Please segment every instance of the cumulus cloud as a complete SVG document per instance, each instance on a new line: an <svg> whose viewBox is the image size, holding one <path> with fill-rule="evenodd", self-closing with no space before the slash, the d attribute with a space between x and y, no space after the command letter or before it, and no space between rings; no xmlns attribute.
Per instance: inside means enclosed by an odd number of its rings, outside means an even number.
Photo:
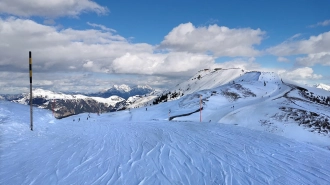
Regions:
<svg viewBox="0 0 330 185"><path fill-rule="evenodd" d="M146 74L167 74L170 72L185 72L199 69L204 66L207 66L214 62L214 58L208 55L184 52L154 53L154 46L143 43L130 43L122 36L115 34L111 31L109 32L91 29L87 30L80 30L68 29L58 30L54 27L39 24L31 20L20 19L16 18L9 18L4 20L0 18L0 33L3 37L0 38L0 66L11 66L12 70L17 71L24 70L25 66L21 65L22 61L26 60L26 56L29 50L32 50L34 70L38 72L45 71L70 71L89 70L93 72L110 72L123 73Z"/></svg>
<svg viewBox="0 0 330 185"><path fill-rule="evenodd" d="M258 29L255 30L250 28L231 29L227 27L215 25L206 26L200 27L196 27L191 23L184 23L186 24L181 24L173 29L164 39L161 43L160 48L166 48L171 50L180 51L186 51L198 53L211 53L216 56L228 56L232 57L241 56L256 56L260 54L260 52L254 48L254 45L260 44L261 41L265 32Z"/></svg>
<svg viewBox="0 0 330 185"><path fill-rule="evenodd" d="M290 40L284 42L276 46L267 49L267 52L277 56L285 56L301 54L310 54L315 53L326 52L330 51L330 44L329 46L330 40L330 31L318 35L316 36L311 36L309 39L305 40L292 41Z"/></svg>
<svg viewBox="0 0 330 185"><path fill-rule="evenodd" d="M312 66L316 64L326 65L329 66L330 37L330 31L315 36L311 36L309 39L293 41L294 40L290 39L274 47L267 49L267 53L268 52L274 55L279 56L278 60L283 58L283 56L298 55L305 55L305 56L297 58L295 64L299 66Z"/></svg>
<svg viewBox="0 0 330 185"><path fill-rule="evenodd" d="M282 62L290 62L290 60L284 57L279 57L278 56L277 61Z"/></svg>
<svg viewBox="0 0 330 185"><path fill-rule="evenodd" d="M280 70L278 71L279 75L286 79L288 79L299 82L306 82L306 80L313 80L322 78L322 75L314 74L314 72L312 68L308 67L302 67L304 68L299 68L292 70L289 71L285 70Z"/></svg>
<svg viewBox="0 0 330 185"><path fill-rule="evenodd" d="M148 84L153 85L161 86L171 81L179 82L180 77L190 76L200 69L214 64L214 57L208 55L188 52L157 52L154 45L143 43L131 43L125 38L119 35L110 28L102 27L99 25L90 23L101 30L89 29L85 30L65 29L59 29L54 26L40 24L32 20L13 17L4 19L0 17L0 71L6 75L0 80L8 85L2 85L2 92L5 92L4 87L9 91L13 90L12 86L25 90L26 86L17 86L16 82L19 84L26 84L26 73L28 70L28 52L32 50L33 72L35 85L43 86L49 86L48 89L65 91L69 89L81 90L87 87L95 90L105 86L109 88L109 79L104 77L100 78L89 78L80 76L79 72L103 74L110 75L114 73L118 76L122 74L131 77L130 75L139 75L149 79ZM128 78L127 84L134 82L138 83L137 78ZM24 75L15 77L15 83L12 82L13 76L11 73ZM63 74L73 74L63 78ZM157 79L159 77L158 82L151 79ZM173 76L178 77L173 80Z"/></svg>
<svg viewBox="0 0 330 185"><path fill-rule="evenodd" d="M189 72L192 73L199 69L204 67L208 67L214 63L214 58L210 56L201 54L195 54L184 52L171 52L173 53L161 54L141 53L137 54L133 54L127 53L121 57L114 59L113 66L114 72L125 73L148 74L162 74L185 73Z"/></svg>
<svg viewBox="0 0 330 185"><path fill-rule="evenodd" d="M296 59L296 63L299 65L306 66L312 66L316 64L322 64L320 65L330 66L330 52L321 52L319 53L309 54L308 56L304 57L300 57Z"/></svg>
<svg viewBox="0 0 330 185"><path fill-rule="evenodd" d="M27 1L17 0L2 0L0 3L0 13L25 17L38 16L55 18L56 17L69 16L76 17L82 13L87 12L93 12L99 15L103 15L109 12L108 8L100 5L96 3L91 0L46 0L48 1L42 0L31 0Z"/></svg>
<svg viewBox="0 0 330 185"><path fill-rule="evenodd" d="M127 42L125 38L119 35L94 29L82 30L67 29L59 30L56 27L39 24L31 20L21 19L11 17L7 19L0 19L0 66L9 66L6 68L1 67L0 70L11 70L16 71L25 70L22 61L25 61L28 51L32 51L33 58L34 70L39 71L54 71L81 70L86 60L90 60L94 62L93 70L98 71L111 71L110 65L113 60L129 52L134 53L146 52L153 53L153 46L145 43L132 44Z"/></svg>
<svg viewBox="0 0 330 185"><path fill-rule="evenodd" d="M83 64L83 67L86 68L92 68L93 66L93 61L87 60L85 64Z"/></svg>

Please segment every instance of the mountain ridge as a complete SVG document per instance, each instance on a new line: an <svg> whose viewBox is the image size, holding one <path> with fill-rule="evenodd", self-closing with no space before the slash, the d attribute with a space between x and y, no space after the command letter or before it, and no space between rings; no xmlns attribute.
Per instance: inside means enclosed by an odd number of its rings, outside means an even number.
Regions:
<svg viewBox="0 0 330 185"><path fill-rule="evenodd" d="M131 104L129 108L145 107L145 111L151 111L158 107L162 107L162 117L153 117L152 120L162 120L167 119L172 121L187 122L200 120L200 116L203 122L211 122L235 125L271 133L291 138L299 138L307 142L316 143L330 149L330 145L327 142L330 136L330 92L310 86L298 84L292 84L289 80L283 79L274 72L244 71L237 69L233 69L227 70L219 69L217 70L201 70L188 80L177 85L170 90L165 91L152 97L141 97ZM201 115L199 109L202 104L202 108Z"/></svg>
<svg viewBox="0 0 330 185"><path fill-rule="evenodd" d="M203 111L203 122L211 122L232 124L273 133L284 136L290 136L293 132L302 133L299 135L296 134L292 137L299 137L312 134L329 137L330 133L330 113L328 110L330 106L330 92L325 90L305 85L288 83L286 79L282 80L275 72L246 71L237 68L233 69L205 69L198 72L190 79L179 84L168 90L161 92L153 92L147 95L139 95L133 96L127 99L121 99L110 106L107 104L95 102L97 101L89 97L86 99L78 99L78 95L70 101L67 99L60 100L54 107L62 109L61 117L65 111L67 116L87 112L108 112L123 110L133 111L142 109L152 114L153 109L160 106L162 110L161 117L150 117L151 120L159 120L170 119L173 121L194 121L198 120L200 104L202 103ZM47 105L46 108L52 110L52 104L44 102L41 98L41 103ZM70 98L74 95L68 95Z"/></svg>
<svg viewBox="0 0 330 185"><path fill-rule="evenodd" d="M121 97L127 100L129 97L139 95L143 95L151 93L154 89L147 85L141 86L143 85L138 85L130 87L130 86L123 84L121 85L113 85L111 88L103 90L99 92L86 94L84 95L90 96L94 96L98 97L107 98L114 95Z"/></svg>

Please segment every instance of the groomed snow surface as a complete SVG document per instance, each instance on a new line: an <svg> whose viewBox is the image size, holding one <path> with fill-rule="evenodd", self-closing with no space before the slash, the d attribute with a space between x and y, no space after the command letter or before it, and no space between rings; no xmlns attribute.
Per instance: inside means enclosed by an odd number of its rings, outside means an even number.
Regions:
<svg viewBox="0 0 330 185"><path fill-rule="evenodd" d="M0 166L0 184L6 185L17 184L140 184L285 184L293 185L298 184L330 184L330 151L320 147L286 138L270 133L252 130L242 127L218 123L180 122L163 119L145 121L153 117L162 117L161 112L139 109L122 111L98 116L92 113L87 121L88 114L82 114L60 120L54 119L49 111L34 108L34 131L29 131L29 106L0 101ZM157 109L167 109L166 104Z"/></svg>

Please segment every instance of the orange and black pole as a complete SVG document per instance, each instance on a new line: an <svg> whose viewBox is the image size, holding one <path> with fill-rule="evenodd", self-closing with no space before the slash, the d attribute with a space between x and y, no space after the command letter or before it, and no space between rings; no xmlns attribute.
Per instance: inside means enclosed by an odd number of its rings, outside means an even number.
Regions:
<svg viewBox="0 0 330 185"><path fill-rule="evenodd" d="M32 54L30 50L29 52L29 69L30 85L30 126L32 132L33 130L33 114L32 99Z"/></svg>

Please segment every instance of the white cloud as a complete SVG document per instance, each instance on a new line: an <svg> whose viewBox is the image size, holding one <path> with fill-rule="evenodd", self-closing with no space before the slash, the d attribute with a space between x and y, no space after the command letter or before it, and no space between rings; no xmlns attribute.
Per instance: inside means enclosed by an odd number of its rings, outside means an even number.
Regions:
<svg viewBox="0 0 330 185"><path fill-rule="evenodd" d="M283 77L284 78L292 80L298 82L306 82L306 80L313 80L322 78L322 75L314 74L314 72L312 68L308 67L304 67L302 68L298 68L294 70L286 71L288 70L280 70L278 71L279 75Z"/></svg>
<svg viewBox="0 0 330 185"><path fill-rule="evenodd" d="M20 16L25 17L38 16L56 18L54 17L71 16L76 17L82 13L87 12L94 12L99 15L103 15L109 12L108 8L100 5L96 3L91 0L46 0L48 1L42 0L30 0L26 1L22 0L0 0L0 13L7 13L5 14Z"/></svg>
<svg viewBox="0 0 330 185"><path fill-rule="evenodd" d="M33 68L35 85L57 91L80 90L88 89L90 91L94 91L114 85L108 83L137 83L142 79L147 79L146 83L160 87L175 85L182 79L192 75L197 71L204 68L215 67L229 68L238 67L248 70L263 70L255 60L254 56L243 58L237 58L227 62L218 64L214 64L215 56L206 54L208 50L214 53L228 52L221 49L217 50L218 42L213 42L212 36L219 37L223 36L222 40L226 43L229 50L239 53L235 45L235 38L230 44L230 38L248 37L243 29L232 30L225 27L212 26L199 28L187 25L187 29L183 29L184 33L199 36L203 33L205 38L211 37L207 42L198 39L191 42L195 44L190 48L186 46L187 51L180 49L158 51L156 46L144 43L132 43L111 29L99 24L86 23L98 29L77 30L73 29L60 29L54 26L40 24L32 20L10 17L5 19L0 18L0 72L2 92L27 90L27 80L25 71L28 71L28 51L32 51ZM322 55L309 55L310 60L315 57L315 62L325 63L329 53ZM307 70L295 72L310 74L301 79L319 79L321 75L316 75ZM242 48L251 48L252 52L260 53L251 46L253 42L243 40ZM162 44L166 41L175 41L170 38L174 33L173 29L166 37ZM192 36L182 39L180 47L188 43L186 39ZM262 32L257 30L245 29L249 32ZM327 34L323 34L321 39L326 38ZM301 63L308 59L300 58ZM116 78L106 78L107 74L111 76ZM123 78L117 78L122 75L128 75ZM206 46L209 41L211 46ZM89 74L99 74L94 76ZM297 77L292 75L288 77ZM179 27L175 28L180 31Z"/></svg>
<svg viewBox="0 0 330 185"><path fill-rule="evenodd" d="M265 32L258 29L255 30L250 28L231 29L225 26L220 27L216 25L211 25L207 27L196 27L191 23L184 23L186 24L181 24L173 29L168 35L166 35L159 48L167 48L171 50L180 51L192 52L199 53L207 53L211 52L216 56L229 56L233 57L240 56L256 56L260 54L260 51L256 50L253 46L259 44L263 38Z"/></svg>
<svg viewBox="0 0 330 185"><path fill-rule="evenodd" d="M133 53L138 53L143 52L152 53L154 49L152 45L142 43L134 44L127 42L125 38L119 35L108 32L90 29L88 30L75 30L71 29L57 30L56 27L39 24L31 20L21 19L11 17L5 20L0 18L0 65L5 66L10 66L10 69L16 71L24 70L25 66L22 66L22 61L25 61L29 50L32 51L34 70L39 71L51 70L52 71L61 71L72 70L74 66L77 71L83 69L84 61L89 60L93 61L94 65L93 69L96 71L111 71L110 67L113 60L124 55L128 52ZM0 69L1 70L9 70L7 69Z"/></svg>
<svg viewBox="0 0 330 185"><path fill-rule="evenodd" d="M206 55L199 54L195 54L184 52L173 52L166 54L157 54L145 53L133 54L127 53L120 57L115 59L113 63L113 68L114 72L125 73L148 74L162 74L185 73L195 73L198 69L212 65L214 62L214 58L210 56Z"/></svg>
<svg viewBox="0 0 330 185"><path fill-rule="evenodd" d="M143 43L131 44L125 38L112 32L89 29L90 30L78 30L70 29L58 30L54 27L39 24L31 20L21 19L11 17L4 20L0 18L0 33L2 36L0 39L0 65L9 66L12 70L17 71L23 70L27 66L22 66L22 61L26 60L27 51L32 51L33 65L33 70L38 72L47 71L76 71L107 72L145 74L164 74L180 72L197 71L201 66L209 65L214 62L214 58L207 55L184 52L154 53L154 46Z"/></svg>
<svg viewBox="0 0 330 185"><path fill-rule="evenodd" d="M289 40L282 43L276 46L267 49L267 52L277 56L285 56L301 54L310 54L315 53L326 52L330 51L330 31L317 35L319 36L311 36L309 39L305 40L293 41Z"/></svg>
<svg viewBox="0 0 330 185"><path fill-rule="evenodd" d="M88 62L87 60L85 64L83 64L83 67L88 68L92 68L93 66L93 61L88 60Z"/></svg>
<svg viewBox="0 0 330 185"><path fill-rule="evenodd" d="M59 29L54 26L40 24L31 20L11 17L4 19L0 18L0 71L6 75L1 78L1 82L7 85L2 85L2 93L20 89L19 93L26 90L26 74L21 71L28 71L28 52L32 50L33 75L34 85L58 91L77 90L87 89L96 91L97 89L109 87L109 78L103 77L116 72L116 76L124 75L129 80L122 82L123 78L114 80L110 78L112 83L138 83L136 76L143 76L148 80L148 84L160 86L172 86L171 81L179 82L181 77L190 76L200 69L214 64L214 58L208 55L185 52L164 52L160 53L156 51L154 46L144 43L131 43L125 38L117 34L111 30L100 30L90 29L86 30L64 29ZM81 76L80 72L100 74L101 78L96 77L92 78ZM17 74L22 72L22 76L13 76L11 73ZM12 82L14 77L15 83ZM132 74L135 78L131 78ZM160 79L155 81L152 79Z"/></svg>
<svg viewBox="0 0 330 185"><path fill-rule="evenodd" d="M290 62L290 60L284 57L279 57L278 56L277 61L282 62Z"/></svg>
<svg viewBox="0 0 330 185"><path fill-rule="evenodd" d="M319 52L321 53L316 53L310 54L305 57L300 57L296 59L296 63L299 65L306 66L312 66L316 64L322 64L320 65L330 66L330 52Z"/></svg>
<svg viewBox="0 0 330 185"><path fill-rule="evenodd" d="M312 66L316 64L327 65L328 67L330 63L329 58L330 44L330 30L329 32L325 32L316 36L311 36L309 39L303 40L294 41L290 39L274 47L267 49L267 52L280 57L277 59L284 59L283 56L298 55L307 55L296 59L296 64L300 66Z"/></svg>
<svg viewBox="0 0 330 185"><path fill-rule="evenodd" d="M322 26L326 26L330 25L330 20L326 20L322 22L318 22L318 23L314 25L310 25L309 27L313 27Z"/></svg>

